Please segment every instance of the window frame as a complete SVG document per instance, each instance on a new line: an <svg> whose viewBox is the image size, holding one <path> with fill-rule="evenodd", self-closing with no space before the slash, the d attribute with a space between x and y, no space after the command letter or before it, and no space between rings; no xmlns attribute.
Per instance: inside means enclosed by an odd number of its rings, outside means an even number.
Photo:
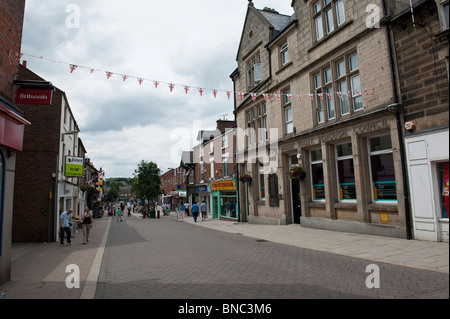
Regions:
<svg viewBox="0 0 450 319"><path fill-rule="evenodd" d="M313 34L312 38L314 43L320 42L325 38L333 34L338 29L345 24L346 20L345 8L345 4L344 0L318 0L311 3L311 17Z"/></svg>
<svg viewBox="0 0 450 319"><path fill-rule="evenodd" d="M247 85L248 89L250 89L258 85L262 80L261 54L259 51L253 55L247 60L245 64L246 66Z"/></svg>
<svg viewBox="0 0 450 319"><path fill-rule="evenodd" d="M311 73L311 93L315 96L312 103L315 110L315 124L318 125L326 123L330 121L335 121L345 116L349 116L364 109L364 103L361 88L361 78L359 64L359 58L358 53L354 50L352 50L332 60L325 64L320 68ZM352 68L351 59L356 56L357 65ZM357 88L352 81L358 77ZM330 70L331 72L331 81L328 80ZM345 86L345 92L341 89ZM359 104L361 108L356 108Z"/></svg>
<svg viewBox="0 0 450 319"><path fill-rule="evenodd" d="M293 113L292 102L288 95L292 94L290 89L285 89L287 90L282 91L282 109L284 113L283 117L284 121L284 131L285 135L288 135L294 133ZM288 110L290 114L290 119L288 116Z"/></svg>
<svg viewBox="0 0 450 319"><path fill-rule="evenodd" d="M357 202L356 185L356 179L354 169L353 146L353 142L349 141L341 143L335 144L335 145L336 179L338 192L338 196L339 202L350 202L352 203ZM341 181L339 173L339 162L346 161L347 161L351 159L352 163L353 176L354 182L352 183L341 183ZM348 199L344 198L343 197L343 192L341 186L341 185L345 184L353 184L355 188L355 198ZM339 146L345 145L346 144L350 144L351 154L339 155L339 149L338 151Z"/></svg>
<svg viewBox="0 0 450 319"><path fill-rule="evenodd" d="M394 182L390 181L389 183L394 183L397 187L397 182L395 179L395 167L393 155L392 142L392 136L388 133L380 134L368 137L367 140L367 149L370 180L372 203L379 203L386 204L386 203L393 204L398 204L398 198L396 188L395 192L397 199L393 200L394 199L381 199L375 198L374 190L375 186L373 173L372 162L372 157L383 155L392 155L392 165L394 172ZM378 138L382 138L383 137L389 137L391 145L391 149L385 149L373 151L371 149L371 140Z"/></svg>

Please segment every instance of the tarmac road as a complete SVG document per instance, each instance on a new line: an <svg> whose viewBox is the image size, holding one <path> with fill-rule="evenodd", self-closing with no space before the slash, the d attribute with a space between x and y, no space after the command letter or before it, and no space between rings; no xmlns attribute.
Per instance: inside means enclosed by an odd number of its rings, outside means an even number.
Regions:
<svg viewBox="0 0 450 319"><path fill-rule="evenodd" d="M199 227L191 222L176 221L173 214L169 217L162 217L158 219L143 219L138 215L123 218L123 222L117 222L115 218L111 221L108 239L104 252L95 293L95 299L273 299L301 299L318 298L323 299L384 298L449 298L449 280L448 273L438 272L357 258L289 245L246 236L238 233L221 232L207 227Z"/></svg>

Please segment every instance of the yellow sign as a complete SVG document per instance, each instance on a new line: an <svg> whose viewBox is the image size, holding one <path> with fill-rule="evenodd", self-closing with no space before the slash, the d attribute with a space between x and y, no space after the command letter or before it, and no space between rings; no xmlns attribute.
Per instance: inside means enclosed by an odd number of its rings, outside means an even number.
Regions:
<svg viewBox="0 0 450 319"><path fill-rule="evenodd" d="M65 163L65 176L68 177L83 177L84 159L79 157L66 156Z"/></svg>
<svg viewBox="0 0 450 319"><path fill-rule="evenodd" d="M382 222L387 223L389 222L388 217L388 213L386 212L382 212L380 213L381 215L381 220Z"/></svg>
<svg viewBox="0 0 450 319"><path fill-rule="evenodd" d="M234 190L236 189L235 185L234 180L230 180L226 181L223 181L211 182L211 190Z"/></svg>

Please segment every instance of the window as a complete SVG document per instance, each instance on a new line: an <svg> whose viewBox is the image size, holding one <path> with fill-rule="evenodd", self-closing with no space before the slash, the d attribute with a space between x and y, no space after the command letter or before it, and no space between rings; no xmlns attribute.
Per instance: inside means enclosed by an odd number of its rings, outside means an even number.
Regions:
<svg viewBox="0 0 450 319"><path fill-rule="evenodd" d="M314 26L315 40L319 41L326 35L330 34L338 27L342 25L345 21L345 13L344 0L319 0L313 3L312 13Z"/></svg>
<svg viewBox="0 0 450 319"><path fill-rule="evenodd" d="M204 181L204 163L202 160L200 163L200 182L203 183Z"/></svg>
<svg viewBox="0 0 450 319"><path fill-rule="evenodd" d="M288 44L289 43L285 43L281 48L281 62L282 66L286 65L289 61Z"/></svg>
<svg viewBox="0 0 450 319"><path fill-rule="evenodd" d="M266 103L263 103L252 109L247 112L247 147L254 145L258 143L265 143L269 138L268 134L267 117L267 108Z"/></svg>
<svg viewBox="0 0 450 319"><path fill-rule="evenodd" d="M265 179L264 170L264 164L260 163L258 163L258 177L259 195L259 199L261 200L265 200L265 182L264 177Z"/></svg>
<svg viewBox="0 0 450 319"><path fill-rule="evenodd" d="M261 62L260 53L258 53L252 57L247 63L247 82L248 88L252 88L260 82L262 78L261 69Z"/></svg>
<svg viewBox="0 0 450 319"><path fill-rule="evenodd" d="M215 177L214 164L214 160L212 159L210 159L210 177L213 178Z"/></svg>
<svg viewBox="0 0 450 319"><path fill-rule="evenodd" d="M312 78L312 82L314 99L314 106L316 110L316 119L318 125L330 120L334 120L342 116L348 115L363 109L363 101L362 97L359 70L359 62L357 53L351 53L346 55L328 63L321 68L318 73L313 73Z"/></svg>
<svg viewBox="0 0 450 319"><path fill-rule="evenodd" d="M229 176L229 165L228 154L222 156L223 170L223 176Z"/></svg>
<svg viewBox="0 0 450 319"><path fill-rule="evenodd" d="M352 142L336 145L336 157L337 173L338 181L339 197L340 201L356 200L356 194L355 179L353 158L352 149Z"/></svg>
<svg viewBox="0 0 450 319"><path fill-rule="evenodd" d="M390 135L382 135L384 136L373 137L368 140L369 156L369 163L370 167L373 201L376 202L384 201L391 202L396 202L397 200L396 186L394 164L392 150L392 145Z"/></svg>
<svg viewBox="0 0 450 319"><path fill-rule="evenodd" d="M310 160L311 172L312 194L313 200L317 201L321 201L325 200L325 190L323 170L322 153L321 149L310 150Z"/></svg>
<svg viewBox="0 0 450 319"><path fill-rule="evenodd" d="M293 127L293 119L292 112L291 99L289 98L290 94L290 90L286 90L288 91L283 92L283 103L285 115L285 134L289 134L294 132Z"/></svg>
<svg viewBox="0 0 450 319"><path fill-rule="evenodd" d="M446 4L445 2L442 6L443 10L443 18L444 30L450 29L449 28L449 5L448 0Z"/></svg>
<svg viewBox="0 0 450 319"><path fill-rule="evenodd" d="M449 162L448 162L437 163L438 177L438 187L439 192L438 192L440 199L440 218L449 218Z"/></svg>
<svg viewBox="0 0 450 319"><path fill-rule="evenodd" d="M222 137L222 148L225 149L228 147L228 135L226 134L225 133Z"/></svg>

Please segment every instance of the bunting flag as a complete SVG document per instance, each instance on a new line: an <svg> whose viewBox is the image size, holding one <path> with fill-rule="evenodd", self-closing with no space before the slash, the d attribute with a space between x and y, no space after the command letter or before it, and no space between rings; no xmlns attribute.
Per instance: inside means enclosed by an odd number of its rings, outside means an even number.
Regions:
<svg viewBox="0 0 450 319"><path fill-rule="evenodd" d="M70 73L72 73L76 70L77 66L78 65L70 65Z"/></svg>
<svg viewBox="0 0 450 319"><path fill-rule="evenodd" d="M244 98L248 98L255 102L256 102L259 96L262 96L267 103L271 96L281 103L281 96L285 101L285 99L292 102L292 93L281 94L279 93L255 92L247 92L224 90L210 89L202 87L196 87L185 84L176 84L172 82L166 82L128 75L101 70L96 68L83 66L64 62L46 58L42 56L38 56L21 53L14 53L10 50L10 56L14 55L18 63L25 56L36 58L56 63L68 65L69 67L70 74L74 73L75 70L80 69L88 69L92 75L95 71L105 72L108 81L114 74L121 76L124 83L129 78L136 78L140 86L143 85L144 81L153 82L156 90L162 82L168 85L171 93L173 92L175 88L179 86L184 88L185 93L188 94L191 88L197 89L201 97L203 97L206 91L211 92L215 99L221 91L231 100L231 95L233 94L238 97L240 101L244 101ZM349 98L362 95L362 90L349 90L345 92L327 92L325 94L331 102L335 94L342 100L345 93ZM319 97L324 102L324 93L311 92L313 93L304 93L309 96L312 103L313 103L315 97ZM366 96L375 95L375 87L372 87L371 93L368 88L362 88ZM294 96L298 97L299 101L303 103L303 97L302 93L298 92Z"/></svg>

